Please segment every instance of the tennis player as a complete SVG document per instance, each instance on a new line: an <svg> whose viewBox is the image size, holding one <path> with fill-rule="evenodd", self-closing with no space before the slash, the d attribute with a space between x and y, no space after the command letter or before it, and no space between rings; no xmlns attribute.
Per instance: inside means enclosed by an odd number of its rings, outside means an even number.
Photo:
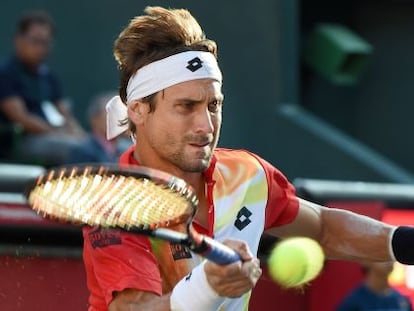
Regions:
<svg viewBox="0 0 414 311"><path fill-rule="evenodd" d="M307 236L318 240L329 258L357 260L397 260L403 263L414 263L414 249L411 242L414 237L414 229L407 227L395 227L346 211L322 207L296 197L294 188L280 171L260 157L248 151L216 148L221 128L223 103L222 76L217 60L217 48L215 42L206 38L199 24L187 10L166 9L159 7L147 7L144 15L134 18L120 34L115 43L114 53L120 69L120 96L112 99L107 106L109 140L129 129L135 143L120 158L120 164L141 165L165 171L183 179L193 186L199 197L200 205L195 224L197 230L227 244L241 254L243 261L223 266L203 260L182 247L119 231L95 228L84 228L84 259L90 293L89 310L189 310L193 311L230 310L237 311L248 310L250 294L262 272L256 257L260 238L264 231L279 237L298 235Z"/></svg>

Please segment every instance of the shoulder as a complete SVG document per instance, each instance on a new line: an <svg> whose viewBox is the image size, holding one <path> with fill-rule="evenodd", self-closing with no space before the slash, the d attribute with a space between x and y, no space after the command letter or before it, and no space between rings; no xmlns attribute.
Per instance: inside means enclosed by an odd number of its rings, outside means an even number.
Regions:
<svg viewBox="0 0 414 311"><path fill-rule="evenodd" d="M368 294L372 293L371 292L364 284L360 284L351 291L350 296L354 297L365 296Z"/></svg>
<svg viewBox="0 0 414 311"><path fill-rule="evenodd" d="M19 85L19 70L16 64L15 65L11 59L4 61L0 64L0 99L2 100L9 97L16 96L20 96Z"/></svg>
<svg viewBox="0 0 414 311"><path fill-rule="evenodd" d="M235 149L217 148L214 154L217 160L217 165L235 166L239 167L255 169L264 172L268 179L271 180L275 179L282 186L288 186L289 183L287 178L285 176L280 170L260 156L254 153L244 149Z"/></svg>
<svg viewBox="0 0 414 311"><path fill-rule="evenodd" d="M264 178L266 177L265 169L258 159L255 155L246 150L238 149L231 149L217 148L214 154L214 158L215 164L213 165L215 174L219 174L225 179L233 180L243 178L247 178L249 179L261 176Z"/></svg>
<svg viewBox="0 0 414 311"><path fill-rule="evenodd" d="M410 298L405 295L401 292L393 288L392 292L393 296L397 299L402 303L407 302L411 305L411 303Z"/></svg>
<svg viewBox="0 0 414 311"><path fill-rule="evenodd" d="M7 60L2 60L0 63L0 76L11 76L16 72L14 64L13 66L13 61L10 59L5 59Z"/></svg>
<svg viewBox="0 0 414 311"><path fill-rule="evenodd" d="M399 291L393 288L392 289L391 295L389 295L387 299L388 301L392 301L392 304L396 307L398 307L398 310L413 310L412 305L410 298Z"/></svg>
<svg viewBox="0 0 414 311"><path fill-rule="evenodd" d="M257 155L247 150L243 149L236 149L216 148L214 155L217 159L217 163L223 163L225 164L230 163L237 164L235 163L246 165L251 165L257 167L263 167L262 163L263 159Z"/></svg>
<svg viewBox="0 0 414 311"><path fill-rule="evenodd" d="M359 305L361 301L366 301L367 292L365 288L360 285L355 288L341 301L339 307L335 310L340 311L345 311L350 310L355 307Z"/></svg>

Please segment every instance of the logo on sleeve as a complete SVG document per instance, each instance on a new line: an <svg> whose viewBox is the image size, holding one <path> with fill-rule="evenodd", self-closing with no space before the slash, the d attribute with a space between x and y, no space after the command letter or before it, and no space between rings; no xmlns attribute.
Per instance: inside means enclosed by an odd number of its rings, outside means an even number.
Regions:
<svg viewBox="0 0 414 311"><path fill-rule="evenodd" d="M201 68L203 62L199 59L201 58L196 57L189 61L188 62L188 66L186 66L186 68L193 72L194 72Z"/></svg>
<svg viewBox="0 0 414 311"><path fill-rule="evenodd" d="M104 229L96 228L98 229L91 230L88 235L90 243L94 249L98 248L102 248L113 245L118 245L122 244L121 236L119 231L113 230Z"/></svg>
<svg viewBox="0 0 414 311"><path fill-rule="evenodd" d="M187 247L180 244L172 243L170 243L171 252L174 259L175 260L185 259L192 258L191 252L190 251Z"/></svg>
<svg viewBox="0 0 414 311"><path fill-rule="evenodd" d="M242 207L238 213L237 216L236 220L234 224L237 229L241 231L248 225L252 222L251 221L249 217L252 215L252 212L248 209L246 207Z"/></svg>

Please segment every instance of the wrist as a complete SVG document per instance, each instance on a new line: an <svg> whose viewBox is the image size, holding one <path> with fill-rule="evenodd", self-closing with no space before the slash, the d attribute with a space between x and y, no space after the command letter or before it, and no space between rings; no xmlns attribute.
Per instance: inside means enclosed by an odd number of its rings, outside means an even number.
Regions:
<svg viewBox="0 0 414 311"><path fill-rule="evenodd" d="M393 260L397 261L403 264L410 264L410 265L414 264L414 227L404 226L394 227L390 232L389 245L390 254Z"/></svg>
<svg viewBox="0 0 414 311"><path fill-rule="evenodd" d="M179 281L172 291L170 298L170 311L191 311L195 310L202 311L208 311L217 310L226 298L219 296L209 284L204 268L205 264L205 261L193 269L191 273Z"/></svg>

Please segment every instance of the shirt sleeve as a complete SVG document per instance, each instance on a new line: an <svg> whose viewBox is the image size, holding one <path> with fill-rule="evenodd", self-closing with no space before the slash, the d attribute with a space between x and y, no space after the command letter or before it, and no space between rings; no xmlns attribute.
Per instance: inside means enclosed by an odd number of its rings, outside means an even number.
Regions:
<svg viewBox="0 0 414 311"><path fill-rule="evenodd" d="M262 166L266 175L268 186L268 198L266 208L266 212L265 229L267 229L287 224L293 221L298 212L299 206L299 201L296 196L296 192L294 187L282 173L267 161L255 155L255 156Z"/></svg>
<svg viewBox="0 0 414 311"><path fill-rule="evenodd" d="M162 294L161 278L156 259L152 253L150 241L146 237L116 230L101 229L85 227L83 230L84 244L84 259L87 272L88 282L88 286L97 288L90 288L91 292L96 291L100 291L104 296L105 301L107 305L112 301L114 292L121 291L128 288L131 288L143 291L153 292L158 295Z"/></svg>
<svg viewBox="0 0 414 311"><path fill-rule="evenodd" d="M16 84L14 80L10 74L8 72L4 70L0 70L0 102L10 97L16 96L20 95L17 89Z"/></svg>

